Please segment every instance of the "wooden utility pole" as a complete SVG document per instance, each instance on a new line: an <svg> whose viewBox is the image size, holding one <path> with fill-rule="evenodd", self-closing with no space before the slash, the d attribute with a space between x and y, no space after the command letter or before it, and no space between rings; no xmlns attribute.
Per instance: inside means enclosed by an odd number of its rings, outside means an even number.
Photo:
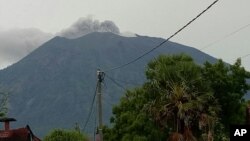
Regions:
<svg viewBox="0 0 250 141"><path fill-rule="evenodd" d="M103 134L102 127L103 129L102 113L102 83L104 79L104 72L103 72L99 70L97 70L97 80L98 78L97 87L97 96L98 100L97 98L98 112L98 118L99 122L98 126L99 124L98 128L100 139L100 141L103 141Z"/></svg>

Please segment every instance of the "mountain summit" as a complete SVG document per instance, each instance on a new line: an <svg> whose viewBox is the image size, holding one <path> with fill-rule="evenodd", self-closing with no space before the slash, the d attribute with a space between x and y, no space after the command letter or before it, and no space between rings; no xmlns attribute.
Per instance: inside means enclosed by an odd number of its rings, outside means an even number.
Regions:
<svg viewBox="0 0 250 141"><path fill-rule="evenodd" d="M94 32L76 39L69 39L61 37L55 37L41 46L24 58L15 64L5 69L0 71L0 85L8 89L10 93L9 106L9 116L14 117L18 119L17 126L28 124L32 126L35 133L42 137L54 128L73 128L76 122L82 127L87 118L95 91L96 85L96 73L97 69L108 69L128 62L154 47L165 39L142 36L132 37L124 37L111 33L104 33ZM172 42L168 42L143 58L123 68L105 73L126 88L134 87L144 82L145 78L144 71L148 61L154 58L160 54L166 54L185 53L191 55L197 63L202 63L206 61L214 62L216 59L196 49ZM109 79L105 78L103 90L104 104L104 119L106 124L108 124L113 104L117 103L124 91ZM93 131L94 120L94 116L92 116L86 130Z"/></svg>

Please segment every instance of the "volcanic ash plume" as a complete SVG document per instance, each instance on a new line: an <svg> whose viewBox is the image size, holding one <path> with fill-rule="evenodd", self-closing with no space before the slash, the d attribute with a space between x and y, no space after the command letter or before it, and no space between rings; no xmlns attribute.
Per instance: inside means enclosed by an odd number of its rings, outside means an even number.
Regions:
<svg viewBox="0 0 250 141"><path fill-rule="evenodd" d="M86 17L88 18L81 18L71 26L69 28L65 29L58 33L58 35L63 37L70 38L70 39L77 38L90 33L95 32L111 32L116 34L120 34L119 28L111 21L107 21L99 22L98 20L94 20L90 17Z"/></svg>

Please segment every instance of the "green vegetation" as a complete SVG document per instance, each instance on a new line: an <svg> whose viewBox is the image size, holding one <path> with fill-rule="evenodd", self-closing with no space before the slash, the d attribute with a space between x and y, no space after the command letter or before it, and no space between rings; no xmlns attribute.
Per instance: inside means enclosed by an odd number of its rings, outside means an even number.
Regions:
<svg viewBox="0 0 250 141"><path fill-rule="evenodd" d="M203 73L204 79L208 81L209 82L214 94L221 106L222 111L220 114L221 121L228 131L230 123L231 124L243 124L245 119L245 102L243 98L243 97L247 92L250 88L246 81L247 78L250 78L250 73L245 71L245 70L241 65L241 61L239 58L234 65L228 66L224 64L222 60L220 60L216 63L215 64L205 63L205 68L204 66Z"/></svg>
<svg viewBox="0 0 250 141"><path fill-rule="evenodd" d="M79 132L77 131L68 131L60 129L55 129L44 138L44 141L88 141L87 137Z"/></svg>
<svg viewBox="0 0 250 141"><path fill-rule="evenodd" d="M192 141L200 140L204 141L219 140L217 141L228 140L229 125L236 123L245 123L245 113L246 103L243 98L244 95L250 87L246 82L246 78L250 78L250 74L244 70L239 59L234 65L227 65L221 60L214 64L206 62L203 67L194 63L191 57L183 55L161 56L149 63L146 72L147 81L142 86L126 92L124 97L121 98L120 104L113 108L113 112L114 116L111 118L112 128L104 127L104 140L113 141L119 140L124 141L139 141L166 140L175 141L179 140Z"/></svg>

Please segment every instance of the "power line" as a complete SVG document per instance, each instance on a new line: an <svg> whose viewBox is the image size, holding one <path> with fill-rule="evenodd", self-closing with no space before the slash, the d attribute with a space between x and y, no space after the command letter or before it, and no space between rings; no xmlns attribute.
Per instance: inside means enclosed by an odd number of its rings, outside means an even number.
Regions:
<svg viewBox="0 0 250 141"><path fill-rule="evenodd" d="M240 58L242 59L247 57L250 56L250 54L247 54L241 57Z"/></svg>
<svg viewBox="0 0 250 141"><path fill-rule="evenodd" d="M103 88L105 89L103 89L104 93L108 94L106 95L109 96L110 99L113 99L114 97L110 95L107 91L107 87L107 85L106 85L105 81L103 82L104 86L105 86L106 86L106 87ZM110 106L114 106L115 105L111 103L111 101L110 103L106 97L103 97L104 103L110 105Z"/></svg>
<svg viewBox="0 0 250 141"><path fill-rule="evenodd" d="M232 32L217 40L208 44L199 50L203 50L206 49L215 44L220 42L225 39L241 31L244 29L248 28L250 26L250 22L249 24L243 26Z"/></svg>
<svg viewBox="0 0 250 141"><path fill-rule="evenodd" d="M130 85L130 86L139 86L139 85L142 85L142 83L139 83L139 82L132 82L133 81L121 80L121 79L116 79L111 77L111 78L117 82L120 82L120 85L121 83L127 86ZM109 76L110 77L110 76Z"/></svg>
<svg viewBox="0 0 250 141"><path fill-rule="evenodd" d="M83 127L83 131L85 131L85 129L90 119L91 115L92 114L95 101L97 90L97 84L95 90L95 91L92 101L90 109L88 114L87 119L85 122L84 126Z"/></svg>
<svg viewBox="0 0 250 141"><path fill-rule="evenodd" d="M94 109L94 141L96 140L96 130L97 130L96 122L97 122L97 114L96 114L96 108ZM97 107L97 106L96 106Z"/></svg>
<svg viewBox="0 0 250 141"><path fill-rule="evenodd" d="M103 72L106 72L122 68L135 62L147 55L153 51L161 46L175 36L180 32L183 30L197 19L207 11L220 0L216 0L211 4L204 10L200 13L194 18L191 20L185 25L173 34L168 38L156 46L150 50L144 53L138 57L126 63L119 66L108 69Z"/></svg>
<svg viewBox="0 0 250 141"><path fill-rule="evenodd" d="M112 78L106 74L106 78L108 78L110 80L116 85L125 91L126 91L126 88L124 87Z"/></svg>

